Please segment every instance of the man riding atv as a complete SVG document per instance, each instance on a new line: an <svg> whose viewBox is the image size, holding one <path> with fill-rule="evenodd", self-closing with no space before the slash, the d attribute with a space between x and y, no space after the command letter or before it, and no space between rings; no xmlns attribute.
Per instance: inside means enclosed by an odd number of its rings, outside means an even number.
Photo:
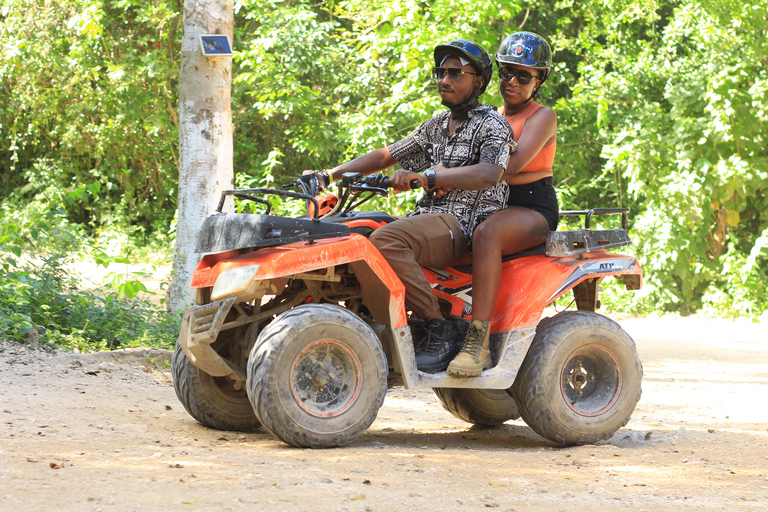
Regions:
<svg viewBox="0 0 768 512"><path fill-rule="evenodd" d="M443 372L462 347L462 337L457 322L444 319L430 285L422 271L421 266L442 268L468 262L471 252L472 234L477 226L492 214L506 206L508 184L499 181L516 146L507 122L492 106L479 104L478 98L486 89L492 77L492 62L488 53L477 43L462 38L434 47L434 74L443 105L449 109L424 123L407 137L384 148L378 149L331 169L317 172L327 185L349 171L368 175L398 164L402 167L391 178L394 191L409 190L412 180L418 180L426 193L408 216L376 230L369 238L404 283L406 307L412 311L414 317L425 320L426 337L417 340L416 362L419 371ZM487 350L487 346L469 345L469 370L479 373L482 367L473 363L481 349ZM438 188L452 189L439 199L432 194Z"/></svg>
<svg viewBox="0 0 768 512"><path fill-rule="evenodd" d="M489 365L462 349L455 358L469 361L467 374L453 372L448 364L459 349L459 328L472 313L473 268L464 266L475 227L506 204L507 183L497 183L515 146L507 122L490 107L479 106L477 100L491 77L490 58L476 43L460 40L436 47L434 54L440 95L449 110L432 118L404 139L327 171L310 171L284 188L223 190L217 210L206 219L197 237L196 252L203 255L192 277L196 305L186 308L172 362L175 392L190 415L205 426L223 430L251 431L264 428L291 446L327 447L348 445L372 424L389 388L431 389L449 413L474 425L499 425L518 416L545 438L562 445L593 443L611 436L628 421L641 393L642 368L633 341L616 322L598 314L600 282L609 276L621 280L628 290L642 287L642 269L634 257L606 251L632 244L627 233L627 208L598 208L558 213L585 217L583 230L548 232L546 244L503 257L498 298L483 346L491 358ZM387 213L357 209L373 197L412 187L414 180L433 194L422 197L409 217L397 220ZM261 196L291 197L306 202L307 216L292 217L272 213L270 201ZM567 310L544 318L545 308L570 292L579 311ZM228 195L264 211L232 214L222 211ZM621 229L592 229L595 216L621 214ZM397 163L404 167L391 178L370 174ZM319 181L326 186L337 180L335 193L318 195ZM408 311L424 320L423 329L415 329Z"/></svg>

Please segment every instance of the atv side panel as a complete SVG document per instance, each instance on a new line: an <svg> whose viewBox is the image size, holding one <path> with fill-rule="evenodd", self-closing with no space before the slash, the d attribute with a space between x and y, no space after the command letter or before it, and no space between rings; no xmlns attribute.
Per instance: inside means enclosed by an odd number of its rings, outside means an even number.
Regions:
<svg viewBox="0 0 768 512"><path fill-rule="evenodd" d="M507 332L519 329L535 327L545 307L561 296L584 281L607 276L621 276L629 289L638 289L642 284L642 270L634 257L599 251L574 257L553 258L544 256L531 256L505 262L502 267L501 285L491 327L491 333ZM471 315L471 296L467 294L471 285L471 276L453 269L426 269L425 274L432 285L435 295L451 303L451 315L467 317Z"/></svg>
<svg viewBox="0 0 768 512"><path fill-rule="evenodd" d="M409 332L400 332L396 338L397 352L400 362L400 372L402 376L403 384L406 389L443 388L467 388L506 389L511 387L517 375L518 369L526 355L535 335L535 327L503 333L498 333L491 336L491 349L494 359L494 367L484 371L478 376L470 378L462 377L455 377L447 372L433 373L426 373L417 370L413 345Z"/></svg>

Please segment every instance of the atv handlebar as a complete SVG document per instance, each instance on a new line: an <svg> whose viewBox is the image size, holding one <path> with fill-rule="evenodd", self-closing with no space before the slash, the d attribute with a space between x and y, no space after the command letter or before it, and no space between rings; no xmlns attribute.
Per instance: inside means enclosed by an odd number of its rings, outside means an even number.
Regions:
<svg viewBox="0 0 768 512"><path fill-rule="evenodd" d="M357 173L349 172L342 175L341 183L345 186L349 186L353 187L361 185L370 188L382 189L386 196L386 189L392 188L392 185L390 177L382 174L374 174L363 177L362 173ZM411 191L421 188L421 183L419 180L415 179L410 182Z"/></svg>
<svg viewBox="0 0 768 512"><path fill-rule="evenodd" d="M318 182L318 176L313 173L308 173L301 176L290 183L284 184L282 188L292 188L301 190L301 192L264 188L223 190L216 212L221 214L227 196L247 199L266 206L266 216L271 213L271 204L265 199L256 197L252 194L276 195L304 200L310 212L310 203L315 207L310 216L314 222L319 222L320 216L320 208L317 196L321 188ZM364 176L360 173L349 172L343 174L341 179L336 185L338 189L338 202L331 212L322 216L337 215L344 216L353 209L367 201L376 195L385 196L389 194L388 189L393 186L390 178L381 174L376 174ZM421 189L421 182L416 179L409 182L412 190Z"/></svg>

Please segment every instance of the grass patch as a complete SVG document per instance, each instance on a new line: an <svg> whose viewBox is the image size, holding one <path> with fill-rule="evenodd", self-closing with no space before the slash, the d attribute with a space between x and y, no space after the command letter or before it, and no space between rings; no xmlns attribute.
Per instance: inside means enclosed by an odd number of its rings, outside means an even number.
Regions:
<svg viewBox="0 0 768 512"><path fill-rule="evenodd" d="M85 290L78 278L71 275L66 267L67 262L78 259L88 259L106 267L113 262L127 262L126 257L108 256L106 251L78 233L77 227L67 225L61 212L51 211L33 219L10 219L4 216L0 221L0 337L23 341L33 329L37 331L41 344L84 352L90 352L130 347L146 347L173 348L180 325L180 314L168 312L152 304L144 295L146 289L142 283L129 277L117 279L113 276L110 283L95 290Z"/></svg>

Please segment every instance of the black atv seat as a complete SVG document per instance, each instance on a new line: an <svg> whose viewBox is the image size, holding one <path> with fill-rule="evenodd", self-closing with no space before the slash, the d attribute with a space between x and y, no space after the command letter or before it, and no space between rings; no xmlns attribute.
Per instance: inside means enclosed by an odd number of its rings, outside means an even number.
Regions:
<svg viewBox="0 0 768 512"><path fill-rule="evenodd" d="M361 211L359 212L350 212L347 216L343 217L337 216L325 217L321 219L321 222L336 223L344 223L356 220L365 219L370 219L379 222L389 223L396 220L393 216L385 212L379 211Z"/></svg>
<svg viewBox="0 0 768 512"><path fill-rule="evenodd" d="M502 262L510 261L516 259L529 256L541 255L546 254L547 250L546 242L539 245L511 254L502 256ZM464 265L452 267L456 270L465 274L472 275L472 264L468 265Z"/></svg>

